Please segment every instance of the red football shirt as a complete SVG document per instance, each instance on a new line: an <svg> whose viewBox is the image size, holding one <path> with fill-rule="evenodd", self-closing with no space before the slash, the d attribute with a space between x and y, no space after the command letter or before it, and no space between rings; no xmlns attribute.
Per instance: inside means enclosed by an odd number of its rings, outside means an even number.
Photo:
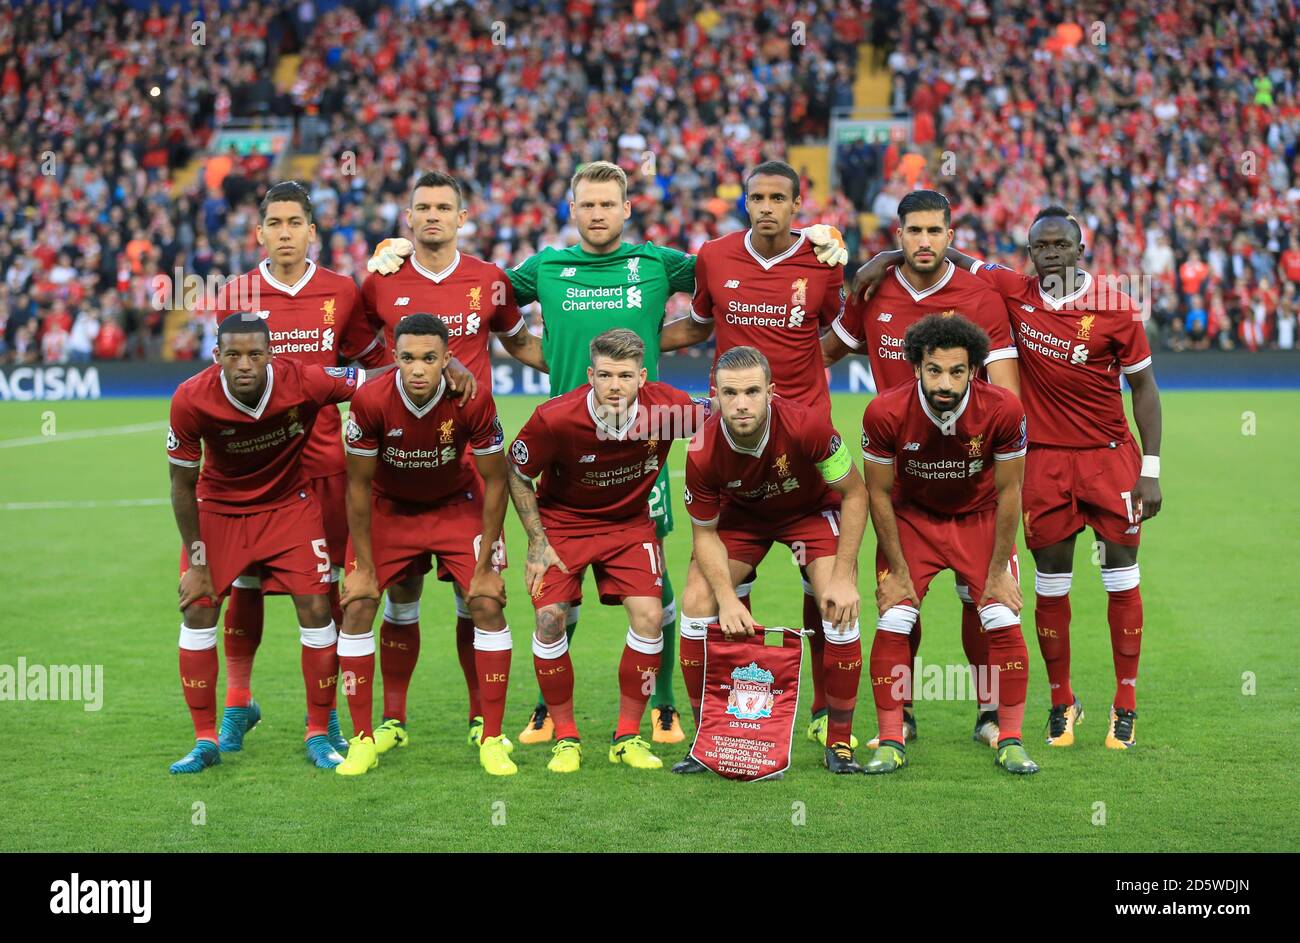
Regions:
<svg viewBox="0 0 1300 943"><path fill-rule="evenodd" d="M267 259L228 287L217 308L218 317L241 311L253 311L266 319L271 333L271 354L302 363L330 367L356 360L368 367L379 367L387 363L378 333L366 323L357 285L352 279L320 266L308 259L305 273L294 286L285 284L272 277ZM302 458L309 479L345 473L346 467L341 446L341 421L337 411L322 410Z"/></svg>
<svg viewBox="0 0 1300 943"><path fill-rule="evenodd" d="M529 479L541 475L537 499L543 523L548 530L564 534L603 532L629 522L648 519L648 498L675 438L690 438L704 422L708 405L663 382L646 382L622 428L616 429L596 417L593 389L589 383L540 405L523 427L510 449L510 459Z"/></svg>
<svg viewBox="0 0 1300 943"><path fill-rule="evenodd" d="M379 457L372 487L375 494L389 499L422 506L438 504L458 496L470 498L481 489L466 450L477 456L503 451L504 434L491 393L482 390L462 407L447 392L445 377L432 399L421 407L413 405L402 385L400 371L394 371L391 381L386 377L367 385L353 398L346 430L346 450L352 454Z"/></svg>
<svg viewBox="0 0 1300 943"><path fill-rule="evenodd" d="M1090 273L1084 273L1084 283L1077 291L1058 301L1042 292L1037 279L997 265L978 263L972 268L1002 294L1020 352L1021 394L1035 445L1080 448L1101 447L1130 440L1131 434L1123 403L1119 375L1136 373L1152 365L1152 358L1140 308L1125 292L1102 290Z"/></svg>
<svg viewBox="0 0 1300 943"><path fill-rule="evenodd" d="M258 405L249 408L230 393L220 366L214 364L180 385L172 399L167 444L168 461L186 467L201 467L196 494L205 509L240 514L269 510L296 501L310 479L303 458L318 415L339 414L333 405L350 399L364 380L365 370L356 368L309 366L284 357L274 357L267 366L267 385Z"/></svg>
<svg viewBox="0 0 1300 943"><path fill-rule="evenodd" d="M826 266L817 260L811 243L800 233L791 248L768 260L753 250L751 231L735 232L705 243L696 257L695 290L691 315L696 321L714 326L716 342L715 359L735 346L752 346L764 354L770 363L777 394L808 406L830 419L830 399L820 344L820 333L841 314L845 298L842 266Z"/></svg>
<svg viewBox="0 0 1300 943"><path fill-rule="evenodd" d="M859 294L848 302L843 313L832 326L837 336L853 350L867 354L877 391L882 391L915 380L915 371L906 358L903 342L907 328L929 314L959 314L983 328L990 338L990 352L985 364L1017 356L1006 309L1000 296L974 276L945 260L946 270L936 284L919 292L908 283L897 265L884 279L872 298L864 304Z"/></svg>
<svg viewBox="0 0 1300 943"><path fill-rule="evenodd" d="M973 513L996 507L997 499L992 462L1021 458L1027 451L1027 425L1024 410L1012 392L975 378L957 408L938 417L925 400L919 381L894 387L872 399L863 415L862 449L865 460L895 466L897 483L892 496L895 506L913 504L936 513L951 515Z"/></svg>
<svg viewBox="0 0 1300 943"><path fill-rule="evenodd" d="M723 507L747 511L767 522L819 513L821 509L838 506L839 495L830 489L820 467L843 447L841 438L827 417L784 397L772 397L767 430L754 450L743 449L735 444L720 414L710 417L688 450L684 499L689 515L697 524L715 524ZM851 470L851 462L846 470L831 480L839 481Z"/></svg>
<svg viewBox="0 0 1300 943"><path fill-rule="evenodd" d="M411 313L427 313L441 318L448 326L451 353L474 375L480 388L492 390L490 337L493 332L511 336L527 327L519 313L511 283L500 266L457 252L450 265L441 272L431 272L411 256L397 273L386 276L371 273L363 282L361 290L366 315L371 325L383 330L387 348L392 351L394 330L401 318Z"/></svg>

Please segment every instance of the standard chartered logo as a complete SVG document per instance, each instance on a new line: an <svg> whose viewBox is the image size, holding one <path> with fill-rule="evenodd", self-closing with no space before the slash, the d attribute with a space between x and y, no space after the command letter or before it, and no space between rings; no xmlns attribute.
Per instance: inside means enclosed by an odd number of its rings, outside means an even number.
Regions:
<svg viewBox="0 0 1300 943"><path fill-rule="evenodd" d="M1076 345L1073 349L1070 362L1073 364L1086 364L1090 351L1086 345Z"/></svg>
<svg viewBox="0 0 1300 943"><path fill-rule="evenodd" d="M470 314L466 320L466 334L476 334L479 328L481 321L480 317L476 314Z"/></svg>
<svg viewBox="0 0 1300 943"><path fill-rule="evenodd" d="M642 291L637 285L628 287L626 296L628 308L642 308Z"/></svg>
<svg viewBox="0 0 1300 943"><path fill-rule="evenodd" d="M335 335L332 328L326 328L322 334L321 345L321 350L334 350Z"/></svg>
<svg viewBox="0 0 1300 943"><path fill-rule="evenodd" d="M801 305L796 305L792 307L789 317L788 326L792 328L802 327L805 315L805 308Z"/></svg>

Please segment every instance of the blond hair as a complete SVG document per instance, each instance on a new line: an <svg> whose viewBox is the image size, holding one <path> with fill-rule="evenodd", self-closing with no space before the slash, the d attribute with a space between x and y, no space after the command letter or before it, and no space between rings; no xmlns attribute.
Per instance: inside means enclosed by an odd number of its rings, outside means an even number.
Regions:
<svg viewBox="0 0 1300 943"><path fill-rule="evenodd" d="M639 365L644 363L645 346L643 340L635 332L628 329L616 328L604 332L593 339L590 345L590 354L593 365L598 356L617 361L634 361Z"/></svg>
<svg viewBox="0 0 1300 943"><path fill-rule="evenodd" d="M627 177L622 168L612 162L600 160L589 163L583 166L571 179L571 192L576 202L577 187L580 181L595 182L616 181L619 185L623 201L627 200Z"/></svg>

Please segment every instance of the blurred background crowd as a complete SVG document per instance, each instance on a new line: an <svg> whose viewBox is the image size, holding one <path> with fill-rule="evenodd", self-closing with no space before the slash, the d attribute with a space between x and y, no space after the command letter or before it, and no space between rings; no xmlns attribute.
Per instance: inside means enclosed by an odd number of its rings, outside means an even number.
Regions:
<svg viewBox="0 0 1300 943"><path fill-rule="evenodd" d="M456 173L471 195L460 249L509 267L545 246L577 242L568 214L567 180L585 160L614 158L630 172L633 216L625 237L696 250L706 240L745 226L741 181L745 169L767 158L792 160L808 146L834 151L836 186L822 170L805 178L801 223L828 222L846 232L855 266L892 243L897 203L909 189L928 185L949 194L959 246L1024 270L1025 226L1041 206L1056 201L1074 210L1083 228L1089 269L1148 279L1153 340L1167 349L1294 347L1300 287L1300 46L1295 3L1185 1L1096 3L1089 20L1059 0L957 0L923 5L861 0L544 0L540 2L304 2L203 6L122 3L7 6L0 20L0 362L65 362L124 358L195 358L211 347L212 317L201 310L172 315L158 299L158 275L232 276L257 265L257 200L282 175L307 181L316 209L318 262L361 280L372 245L398 232L412 177L430 168ZM872 80L882 87L884 116L902 119L908 131L876 140L835 141L832 117L852 113ZM286 155L213 148L223 127L288 126ZM689 302L678 295L669 317Z"/></svg>

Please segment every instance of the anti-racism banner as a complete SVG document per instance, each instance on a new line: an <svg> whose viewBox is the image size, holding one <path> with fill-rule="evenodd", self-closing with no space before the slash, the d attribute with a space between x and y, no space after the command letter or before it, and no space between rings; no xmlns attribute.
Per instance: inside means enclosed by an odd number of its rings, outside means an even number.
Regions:
<svg viewBox="0 0 1300 943"><path fill-rule="evenodd" d="M717 624L708 627L705 642L704 687L700 722L690 756L723 777L744 781L756 781L781 774L789 767L797 706L803 647L799 630L755 626L755 637L734 641L726 639ZM767 632L782 633L781 647L763 644Z"/></svg>

